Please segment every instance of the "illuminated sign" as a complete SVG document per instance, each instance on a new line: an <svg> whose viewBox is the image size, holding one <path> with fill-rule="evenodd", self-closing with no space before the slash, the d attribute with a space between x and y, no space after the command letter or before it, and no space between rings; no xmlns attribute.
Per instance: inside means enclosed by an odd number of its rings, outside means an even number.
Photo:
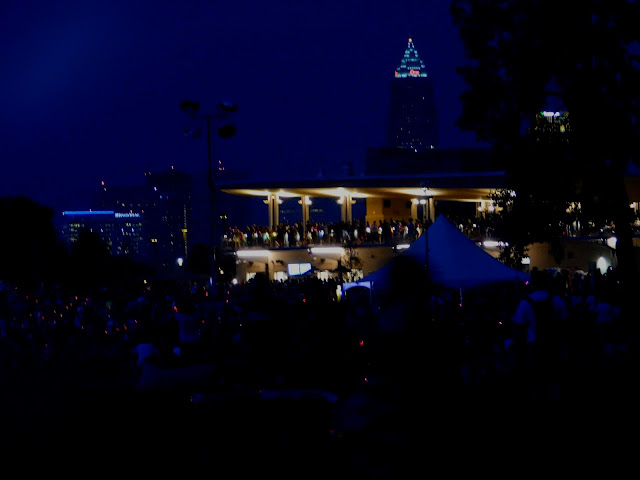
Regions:
<svg viewBox="0 0 640 480"><path fill-rule="evenodd" d="M311 263L292 263L287 265L288 269L288 274L292 276L301 275L311 271Z"/></svg>
<svg viewBox="0 0 640 480"><path fill-rule="evenodd" d="M140 217L140 213L115 213L115 218L138 218Z"/></svg>
<svg viewBox="0 0 640 480"><path fill-rule="evenodd" d="M89 210L87 211L63 211L62 214L65 215L113 215L115 211L93 211Z"/></svg>
<svg viewBox="0 0 640 480"><path fill-rule="evenodd" d="M418 76L420 75L420 71L418 70L411 69L409 72L410 75L414 76Z"/></svg>

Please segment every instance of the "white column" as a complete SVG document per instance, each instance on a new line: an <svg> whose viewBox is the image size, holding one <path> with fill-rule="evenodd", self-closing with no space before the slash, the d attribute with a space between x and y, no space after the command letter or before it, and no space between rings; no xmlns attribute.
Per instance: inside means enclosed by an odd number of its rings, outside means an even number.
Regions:
<svg viewBox="0 0 640 480"><path fill-rule="evenodd" d="M348 195L343 195L339 198L338 203L340 203L341 211L341 220L342 222L346 222L348 217L347 210L348 199Z"/></svg>
<svg viewBox="0 0 640 480"><path fill-rule="evenodd" d="M430 221L434 223L436 215L435 208L435 202L434 197L429 197L428 200L428 210Z"/></svg>
<svg viewBox="0 0 640 480"><path fill-rule="evenodd" d="M299 204L301 204L302 212L302 216L303 232L306 237L306 226L309 219L309 206L311 203L310 197L304 194L299 201Z"/></svg>
<svg viewBox="0 0 640 480"><path fill-rule="evenodd" d="M270 228L276 228L279 224L279 196L276 194L269 193L267 199L263 201L268 207L268 220Z"/></svg>
<svg viewBox="0 0 640 480"><path fill-rule="evenodd" d="M272 228L276 228L278 227L280 223L279 216L279 206L281 202L279 197L280 196L276 194L274 195L273 196L273 222L271 225Z"/></svg>
<svg viewBox="0 0 640 480"><path fill-rule="evenodd" d="M418 207L419 203L418 199L413 198L415 199L411 199L411 204L410 213L411 219L412 217L414 221L418 219Z"/></svg>
<svg viewBox="0 0 640 480"><path fill-rule="evenodd" d="M351 223L353 219L353 213L352 215L353 205L355 202L350 194L345 195L346 211L346 215L345 215L347 223Z"/></svg>

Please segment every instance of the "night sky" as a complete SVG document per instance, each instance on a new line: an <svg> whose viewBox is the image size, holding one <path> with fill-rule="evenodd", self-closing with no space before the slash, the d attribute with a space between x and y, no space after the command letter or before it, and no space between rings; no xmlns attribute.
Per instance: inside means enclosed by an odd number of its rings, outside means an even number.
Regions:
<svg viewBox="0 0 640 480"><path fill-rule="evenodd" d="M453 124L460 112L459 95L466 87L454 68L465 62L462 46L449 15L448 0L287 1L283 0L226 2L218 1L47 1L4 0L0 9L0 153L3 167L0 196L24 195L57 211L88 208L101 180L108 185L134 185L144 183L143 172L176 169L195 174L207 172L206 136L196 139L184 135L184 130L198 127L178 108L182 99L200 101L204 113L213 112L218 102L234 102L239 108L233 119L238 129L235 138L216 141L216 154L228 169L240 169L259 177L313 176L322 168L329 173L344 161L361 162L367 147L384 146L389 84L411 37L435 84L442 147L472 146L474 135L460 132Z"/></svg>

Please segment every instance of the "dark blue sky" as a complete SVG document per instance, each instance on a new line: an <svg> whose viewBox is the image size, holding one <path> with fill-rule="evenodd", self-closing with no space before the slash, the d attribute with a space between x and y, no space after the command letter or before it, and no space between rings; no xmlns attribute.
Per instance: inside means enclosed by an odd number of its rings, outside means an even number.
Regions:
<svg viewBox="0 0 640 480"><path fill-rule="evenodd" d="M193 173L207 172L206 138L190 139L182 131L192 126L178 107L183 99L200 100L204 112L212 111L218 101L232 101L240 107L234 119L239 132L232 140L217 140L217 154L228 167L252 171L259 175L315 175L320 168L330 171L344 161L361 162L367 147L383 146L390 81L410 36L435 83L442 147L473 145L473 135L460 133L453 123L461 111L459 97L465 86L454 68L464 62L461 44L451 21L446 0L322 1L142 1L4 1L0 7L0 153L3 167L0 196L24 195L58 210L91 208L90 198L102 180L112 185L142 184L144 172L174 168Z"/></svg>

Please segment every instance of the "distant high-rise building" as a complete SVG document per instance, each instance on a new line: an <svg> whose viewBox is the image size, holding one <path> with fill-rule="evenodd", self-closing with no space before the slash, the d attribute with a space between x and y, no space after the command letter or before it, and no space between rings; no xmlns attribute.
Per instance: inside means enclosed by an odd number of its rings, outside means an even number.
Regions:
<svg viewBox="0 0 640 480"><path fill-rule="evenodd" d="M163 264L171 265L178 258L186 258L191 245L189 233L192 227L192 208L193 180L192 175L179 172L172 168L168 171L151 174L147 175L147 186L155 195L154 202L147 207L147 227L149 231L155 238L159 251L163 253L165 258L161 259Z"/></svg>
<svg viewBox="0 0 640 480"><path fill-rule="evenodd" d="M542 111L536 114L534 123L531 130L536 142L542 144L551 145L564 144L569 143L571 128L569 113L565 111Z"/></svg>
<svg viewBox="0 0 640 480"><path fill-rule="evenodd" d="M146 184L135 186L109 186L103 185L96 200L99 208L117 211L143 212L145 221L145 238L147 255L149 262L161 268L171 266L179 258L186 258L192 244L190 235L193 224L192 206L193 180L190 174L182 173L172 168L166 172L145 173Z"/></svg>
<svg viewBox="0 0 640 480"><path fill-rule="evenodd" d="M113 256L128 256L137 260L143 260L147 255L147 246L145 241L144 224L144 215L138 211L90 210L83 211L63 211L62 236L69 246L77 242L82 230L86 229L99 234Z"/></svg>
<svg viewBox="0 0 640 480"><path fill-rule="evenodd" d="M437 114L434 98L434 90L432 80L428 75L424 63L420 58L411 38L410 38L399 67L395 69L394 77L391 81L390 94L390 102L387 123L387 140L388 146L418 151L437 147L439 143L439 136Z"/></svg>

